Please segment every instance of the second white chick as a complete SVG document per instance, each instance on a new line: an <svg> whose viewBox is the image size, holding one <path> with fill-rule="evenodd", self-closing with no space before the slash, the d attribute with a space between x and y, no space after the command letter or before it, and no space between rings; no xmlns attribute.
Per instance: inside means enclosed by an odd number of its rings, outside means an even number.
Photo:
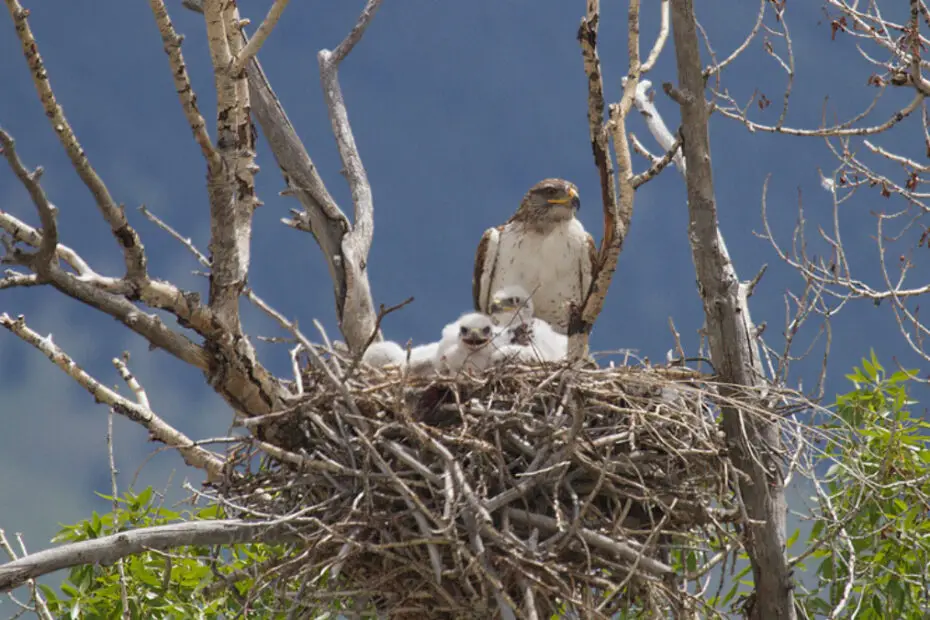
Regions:
<svg viewBox="0 0 930 620"><path fill-rule="evenodd" d="M410 373L417 375L427 375L435 372L439 370L437 363L438 359L438 350L441 342L435 342L414 347L410 351L408 368Z"/></svg>
<svg viewBox="0 0 930 620"><path fill-rule="evenodd" d="M362 362L375 367L382 367L390 365L403 365L406 360L406 352L399 344L393 341L384 340L386 341L374 342L368 347L362 357Z"/></svg>
<svg viewBox="0 0 930 620"><path fill-rule="evenodd" d="M568 347L568 337L555 331L549 323L533 316L534 310L532 299L526 290L517 284L500 289L492 297L489 306L493 321L504 331L499 339L503 344L495 355L495 359L508 359L526 363L559 361L567 357Z"/></svg>
<svg viewBox="0 0 930 620"><path fill-rule="evenodd" d="M438 368L451 373L480 371L488 368L492 362L492 354L497 348L494 341L499 332L489 316L479 313L468 313L445 327L436 354Z"/></svg>

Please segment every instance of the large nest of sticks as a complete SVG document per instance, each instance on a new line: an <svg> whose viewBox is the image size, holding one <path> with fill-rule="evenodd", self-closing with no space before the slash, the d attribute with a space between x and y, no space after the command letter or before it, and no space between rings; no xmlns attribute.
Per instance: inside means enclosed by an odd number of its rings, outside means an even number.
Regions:
<svg viewBox="0 0 930 620"><path fill-rule="evenodd" d="M253 438L243 464L262 454L261 468L227 480L221 494L247 513L287 517L299 538L289 563L275 575L301 579L301 600L325 607L336 600L392 617L513 617L546 617L554 611L571 609L585 618L607 617L630 602L662 609L673 603L677 592L670 548L683 546L698 529L717 527L734 512L726 478L729 468L722 434L715 420L716 389L709 377L685 368L629 367L602 369L589 365L497 368L482 376L413 378L398 372L359 367L334 356L305 373L302 398L289 410L275 415L276 429L287 428L287 446Z"/></svg>

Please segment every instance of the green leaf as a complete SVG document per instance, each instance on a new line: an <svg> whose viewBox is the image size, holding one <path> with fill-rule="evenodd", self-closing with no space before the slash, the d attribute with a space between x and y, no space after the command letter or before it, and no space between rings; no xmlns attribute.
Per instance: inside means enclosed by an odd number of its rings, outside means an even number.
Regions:
<svg viewBox="0 0 930 620"><path fill-rule="evenodd" d="M140 493L137 498L137 501L140 506L147 506L152 498L153 493L153 489L150 485Z"/></svg>
<svg viewBox="0 0 930 620"><path fill-rule="evenodd" d="M788 539L786 543L787 548L791 548L798 538L800 534L800 529L796 529L792 535Z"/></svg>

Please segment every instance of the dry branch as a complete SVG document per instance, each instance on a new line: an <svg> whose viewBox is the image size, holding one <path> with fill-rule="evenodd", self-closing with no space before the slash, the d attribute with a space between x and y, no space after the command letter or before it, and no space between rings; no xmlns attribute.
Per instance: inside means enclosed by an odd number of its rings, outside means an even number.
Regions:
<svg viewBox="0 0 930 620"><path fill-rule="evenodd" d="M625 128L625 120L631 106L634 91L641 69L639 50L639 0L630 0L628 15L629 84L625 87L620 102L610 106L608 123L604 121L605 105L603 80L597 48L597 40L600 17L600 0L588 0L585 14L578 32L578 39L581 45L585 72L588 79L588 108L587 115L593 155L600 176L604 219L604 235L599 246L593 281L580 306L572 308L569 329L569 357L575 360L587 354L589 335L602 308L632 219L633 205L632 166ZM617 159L616 175L610 153L610 138L613 138Z"/></svg>
<svg viewBox="0 0 930 620"><path fill-rule="evenodd" d="M279 405L284 388L255 359L254 351L246 338L237 336L237 318L229 328L230 319L238 316L237 304L223 304L225 319L201 303L197 295L180 290L170 283L149 278L145 268L145 255L137 234L126 222L122 207L117 207L100 179L92 169L56 101L27 20L28 14L15 0L7 0L28 63L33 71L33 79L47 113L76 170L94 194L100 208L124 251L127 267L126 277L118 279L99 276L68 248L58 245L54 255L65 260L79 275L63 270L56 259L37 264L20 252L14 251L6 258L13 262L30 263L40 282L47 282L63 293L110 315L158 347L208 373L211 385L236 409L250 415L263 415ZM194 329L207 340L209 350L163 324L158 315L145 313L136 305L136 301L173 313L181 325ZM0 224L18 241L40 247L44 235L22 226L20 221L0 211ZM248 259L248 234L244 246L231 249L232 261L241 267L241 259ZM44 228L52 230L48 223L50 212L41 201L36 203ZM239 150L232 163L248 160L250 150ZM240 181L251 172L247 164L234 171ZM245 195L240 202L249 203L245 181L236 191ZM187 108L191 100L182 91L181 98ZM247 230L248 226L234 225L237 231ZM26 185L39 182L32 178Z"/></svg>
<svg viewBox="0 0 930 620"><path fill-rule="evenodd" d="M75 170L96 199L97 204L113 235L124 254L128 280L134 283L147 279L145 255L139 236L126 219L123 207L115 203L106 186L94 170L55 97L35 39L27 20L30 11L23 8L17 0L5 0L22 47L33 81L46 115L68 156Z"/></svg>
<svg viewBox="0 0 930 620"><path fill-rule="evenodd" d="M56 365L92 395L99 402L105 403L116 412L146 428L154 439L178 450L187 465L206 471L210 478L218 478L222 475L224 462L220 457L196 445L185 435L166 423L149 408L142 404L133 402L111 390L88 374L63 351L51 341L51 337L42 337L26 325L23 317L13 318L4 313L0 315L0 326L4 327L43 353Z"/></svg>

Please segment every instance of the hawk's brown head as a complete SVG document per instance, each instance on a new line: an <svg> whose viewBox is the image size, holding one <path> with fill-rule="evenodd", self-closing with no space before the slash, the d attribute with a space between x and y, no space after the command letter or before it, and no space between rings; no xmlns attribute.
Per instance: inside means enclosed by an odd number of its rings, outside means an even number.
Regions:
<svg viewBox="0 0 930 620"><path fill-rule="evenodd" d="M526 221L548 222L563 221L573 218L576 212L580 207L580 200L577 188L573 183L562 179L550 178L539 182L531 188L524 197L514 218Z"/></svg>

